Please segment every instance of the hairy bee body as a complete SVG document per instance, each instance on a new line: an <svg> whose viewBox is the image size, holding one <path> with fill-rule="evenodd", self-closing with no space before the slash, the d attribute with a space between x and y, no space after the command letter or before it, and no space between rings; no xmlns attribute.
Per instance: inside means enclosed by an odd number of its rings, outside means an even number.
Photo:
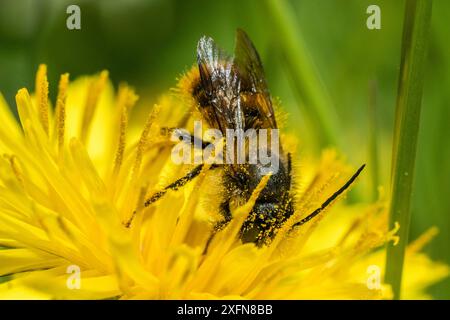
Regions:
<svg viewBox="0 0 450 320"><path fill-rule="evenodd" d="M236 132L245 132L253 130L268 132L271 140L278 140L277 124L261 61L255 47L243 30L237 29L234 57L230 57L219 48L211 38L203 37L199 40L197 48L197 69L193 69L194 73L186 76L189 97L195 101L195 108L210 128L218 129L222 136L226 136L225 143L227 147L236 142L227 135L229 128ZM285 153L279 141L276 149L259 144L260 137L258 137L258 154L270 152L270 157L277 165L274 171L272 164L259 159L255 162L226 162L226 164L213 164L209 169L222 169L222 178L220 182L223 187L222 201L219 208L224 218L217 223L211 236L207 242L204 250L205 254L210 242L216 232L222 229L232 218L232 208L242 205L248 201L264 176L271 173L267 183L259 193L255 203L240 230L240 237L243 242L252 242L259 246L270 243L279 229L294 212L295 206L292 193L292 176L291 153ZM303 225L319 214L350 186L366 166L362 165L344 185L325 200L322 205L292 225L291 229ZM204 165L200 164L185 175L154 194L144 202L144 207L148 206L157 201L169 190L177 190L199 175ZM244 142L245 157L252 153L249 145ZM184 131L178 138L187 137L192 143L192 136ZM125 225L129 227L136 212ZM205 148L209 145L201 143L201 147ZM234 159L235 155L231 154L226 154Z"/></svg>
<svg viewBox="0 0 450 320"><path fill-rule="evenodd" d="M242 31L238 29L236 39L236 46L234 59L229 57L217 47L211 38L204 37L200 40L197 48L199 76L192 85L192 95L196 103L196 107L209 126L220 130L225 135L227 129L240 129L244 131L250 129L277 129L275 117L260 58L248 36ZM241 238L243 242L253 242L260 245L270 242L278 229L294 211L293 202L290 192L291 188L291 169L290 158L281 148L272 156L278 163L278 170L271 175L266 186L259 195L251 212L241 228ZM219 226L223 226L232 218L230 207L241 205L248 201L253 191L264 176L268 171L268 164L258 163L224 164L219 167L223 169L222 182L224 193L221 208L224 220ZM235 141L226 141L227 144Z"/></svg>

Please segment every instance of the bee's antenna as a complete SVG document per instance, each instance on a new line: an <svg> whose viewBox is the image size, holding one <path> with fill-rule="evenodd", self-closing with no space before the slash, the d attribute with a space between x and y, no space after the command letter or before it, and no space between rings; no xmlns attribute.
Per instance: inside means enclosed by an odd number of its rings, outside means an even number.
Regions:
<svg viewBox="0 0 450 320"><path fill-rule="evenodd" d="M340 195L352 184L362 171L365 167L364 163L347 182L338 190L332 195L318 208L310 214L298 222L293 225L292 228L300 226L304 224L309 221L316 216L326 208L333 201Z"/></svg>

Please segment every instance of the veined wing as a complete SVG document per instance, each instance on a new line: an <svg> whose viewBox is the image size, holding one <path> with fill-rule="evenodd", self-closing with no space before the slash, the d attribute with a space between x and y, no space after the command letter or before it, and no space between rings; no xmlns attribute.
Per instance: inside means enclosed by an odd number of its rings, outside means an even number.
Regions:
<svg viewBox="0 0 450 320"><path fill-rule="evenodd" d="M236 33L236 38L234 64L238 71L240 82L240 93L242 101L244 114L248 125L254 128L277 128L276 121L271 99L266 80L263 67L258 53L252 42L243 30L238 29Z"/></svg>
<svg viewBox="0 0 450 320"><path fill-rule="evenodd" d="M200 106L200 111L205 119L208 121L211 126L220 129L225 135L226 129L244 129L244 115L241 109L240 96L240 81L234 65L233 59L220 49L210 37L203 37L198 41L197 52L197 59L202 86L208 102L205 106Z"/></svg>

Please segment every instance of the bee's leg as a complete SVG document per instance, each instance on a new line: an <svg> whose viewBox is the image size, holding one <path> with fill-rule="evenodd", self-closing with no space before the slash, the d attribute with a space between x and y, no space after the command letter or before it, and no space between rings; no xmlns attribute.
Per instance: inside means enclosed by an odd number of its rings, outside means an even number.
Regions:
<svg viewBox="0 0 450 320"><path fill-rule="evenodd" d="M287 168L288 181L288 185L291 186L291 182L292 178L291 174L292 170L292 157L291 153L288 153L287 155L288 159Z"/></svg>
<svg viewBox="0 0 450 320"><path fill-rule="evenodd" d="M180 141L190 141L192 146L196 147L200 147L200 145L198 146L194 143L195 139L201 142L201 149L204 149L212 143L204 141L202 140L204 139L194 137L193 135L183 130L179 130L177 134ZM162 127L160 130L162 136L167 137L172 136L173 132L174 132L179 128L169 127Z"/></svg>
<svg viewBox="0 0 450 320"><path fill-rule="evenodd" d="M144 202L144 206L146 207L150 205L160 199L169 190L177 190L185 185L190 181L192 180L200 174L204 164L200 164L193 169L184 176L175 181L164 188L160 191L154 194ZM212 164L209 169L213 169L218 167L218 165Z"/></svg>
<svg viewBox="0 0 450 320"><path fill-rule="evenodd" d="M185 185L196 177L200 174L204 164L200 164L193 169L184 176L165 187L162 190L155 193L144 202L144 207L147 207L158 200L167 193L168 190L177 190ZM130 219L123 224L128 228L130 226L136 214L136 209L132 215ZM209 169L209 170L219 167L215 164L212 164Z"/></svg>
<svg viewBox="0 0 450 320"><path fill-rule="evenodd" d="M338 190L329 197L320 207L315 210L310 214L298 222L293 225L292 228L294 228L302 225L306 223L316 216L321 212L330 204L341 194L354 182L364 168L365 164L360 167L350 179Z"/></svg>
<svg viewBox="0 0 450 320"><path fill-rule="evenodd" d="M231 212L229 206L229 201L227 200L220 205L220 213L223 215L224 219L216 223L214 227L213 228L212 232L206 243L204 250L202 254L204 255L207 253L209 246L211 243L214 237L217 233L225 228L231 220L232 218Z"/></svg>

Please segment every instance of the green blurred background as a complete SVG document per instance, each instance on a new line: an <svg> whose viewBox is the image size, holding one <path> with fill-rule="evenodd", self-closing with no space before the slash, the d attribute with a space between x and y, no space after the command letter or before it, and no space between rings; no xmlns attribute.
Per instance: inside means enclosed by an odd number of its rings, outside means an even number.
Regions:
<svg viewBox="0 0 450 320"><path fill-rule="evenodd" d="M92 1L36 0L0 0L0 90L12 107L17 89L24 87L33 88L35 72L39 63L48 63L51 97L55 96L59 74L69 71L72 79L79 75L95 73L106 68L115 84L123 80L134 86L145 101L154 102L160 94L175 84L175 78L194 64L196 43L202 34L210 35L227 50L232 51L236 26L246 30L255 43L262 57L272 94L280 98L284 108L290 114L287 127L302 139L301 154L318 153L313 124L293 88L282 50L278 44L277 35L262 1L254 0L211 1L203 0L112 0ZM399 69L404 0L299 0L289 2L298 28L338 115L341 141L348 161L355 165L365 162L371 164L368 153L370 125L376 118L380 185L387 186L389 181L392 136ZM450 187L450 95L448 91L450 83L450 47L449 38L450 0L435 0L434 4L416 169L415 191L413 195L411 240L415 238L431 226L438 226L441 234L425 249L433 258L450 264L450 200L448 194ZM81 9L81 30L67 30L66 25L66 9L69 4L78 4ZM368 30L366 26L366 9L372 3L381 7L381 30ZM370 175L366 174L355 192L367 202L373 197L370 187ZM450 279L430 289L435 298L450 298ZM369 108L370 82L376 82L376 117L370 116Z"/></svg>

